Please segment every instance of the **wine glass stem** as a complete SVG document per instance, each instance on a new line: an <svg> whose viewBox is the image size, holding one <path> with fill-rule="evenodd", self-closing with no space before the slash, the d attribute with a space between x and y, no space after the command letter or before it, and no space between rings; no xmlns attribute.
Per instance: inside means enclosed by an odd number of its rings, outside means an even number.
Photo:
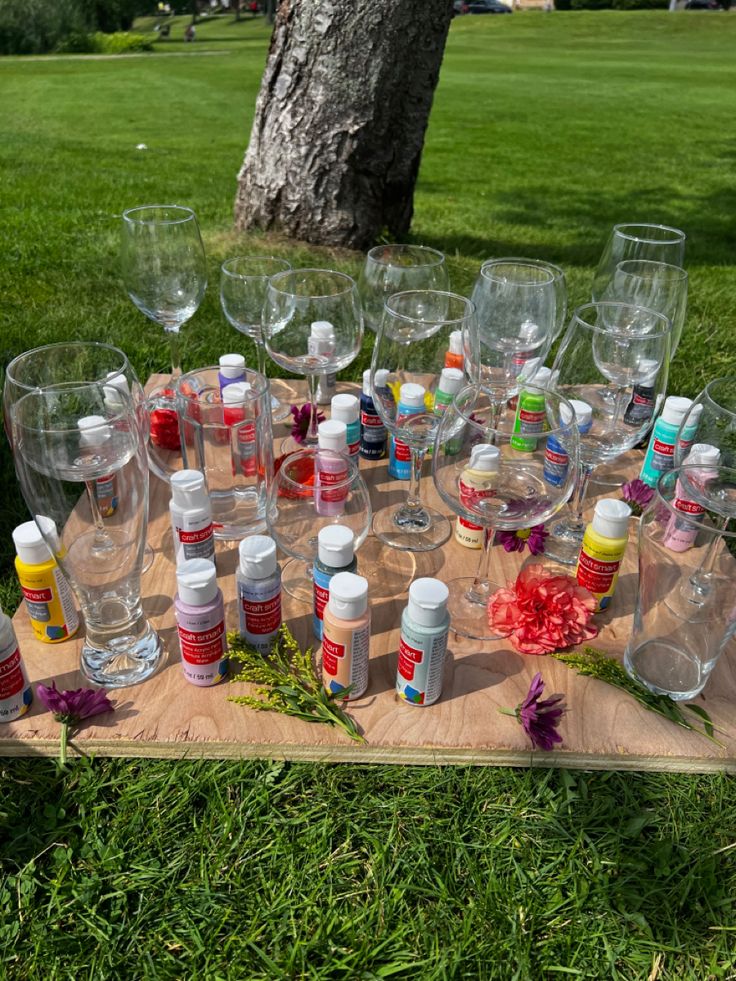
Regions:
<svg viewBox="0 0 736 981"><path fill-rule="evenodd" d="M169 338L171 361L171 381L175 382L182 374L180 344L180 340L179 331L171 328L165 328Z"/></svg>
<svg viewBox="0 0 736 981"><path fill-rule="evenodd" d="M492 446L495 442L495 431L498 430L501 417L505 402L492 401L490 409L490 417L488 427L488 433L486 438Z"/></svg>
<svg viewBox="0 0 736 981"><path fill-rule="evenodd" d="M318 428L317 417L318 413L317 400L317 391L318 377L314 374L307 375L308 387L308 395L310 407L310 421L306 439L307 444L316 444L318 441Z"/></svg>
<svg viewBox="0 0 736 981"><path fill-rule="evenodd" d="M420 489L421 474L426 453L426 447L419 448L411 446L411 459L410 482L405 506L411 510L417 510L422 508Z"/></svg>
<svg viewBox="0 0 736 981"><path fill-rule="evenodd" d="M469 592L470 601L486 605L490 594L490 581L491 549L494 538L494 530L493 526L487 526L484 531L484 542L475 578Z"/></svg>
<svg viewBox="0 0 736 981"><path fill-rule="evenodd" d="M576 528L580 529L584 528L583 514L589 481L594 469L586 464L580 464L574 495L570 505L574 518L573 523Z"/></svg>
<svg viewBox="0 0 736 981"><path fill-rule="evenodd" d="M257 370L261 375L266 376L266 354L265 345L262 338L255 341L256 346Z"/></svg>

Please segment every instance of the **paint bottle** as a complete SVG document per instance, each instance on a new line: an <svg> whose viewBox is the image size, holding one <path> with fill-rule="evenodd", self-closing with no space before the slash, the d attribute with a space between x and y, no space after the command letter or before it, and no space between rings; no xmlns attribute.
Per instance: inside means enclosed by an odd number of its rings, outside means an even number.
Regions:
<svg viewBox="0 0 736 981"><path fill-rule="evenodd" d="M355 573L357 569L357 559L355 555L355 538L352 530L342 525L328 525L318 532L318 554L313 563L313 631L316 638L322 640L324 610L329 598L329 586L334 575L343 572Z"/></svg>
<svg viewBox="0 0 736 981"><path fill-rule="evenodd" d="M517 450L524 452L532 452L537 449L538 438L530 438L535 434L542 434L547 428L545 395L540 392L533 392L523 388L519 394L513 432L519 434L511 437L510 445ZM539 389L547 387L551 377L551 369L543 367L536 371L533 381L528 383Z"/></svg>
<svg viewBox="0 0 736 981"><path fill-rule="evenodd" d="M360 403L361 415L360 419L361 423L360 455L365 459L374 460L382 459L386 452L386 429L375 407L370 384L370 369L366 369L363 374L363 385ZM376 371L375 378L378 388L380 371ZM385 386L385 377L389 372L383 371L383 380Z"/></svg>
<svg viewBox="0 0 736 981"><path fill-rule="evenodd" d="M662 412L655 422L640 474L640 479L651 487L655 487L662 474L672 469L674 464L674 451L677 434L681 424L693 402L689 399L670 395L665 400ZM699 416L683 435L684 439L681 445L689 447L692 443L699 419Z"/></svg>
<svg viewBox="0 0 736 981"><path fill-rule="evenodd" d="M11 619L0 609L0 722L12 722L26 713L32 702L32 691L18 645Z"/></svg>
<svg viewBox="0 0 736 981"><path fill-rule="evenodd" d="M673 552L683 552L689 549L695 542L698 532L698 526L692 522L701 522L706 509L699 503L691 499L692 491L683 486L682 480L678 478L675 488L675 494L672 504L675 509L688 517L688 522L673 515L669 520L662 543ZM693 444L684 463L694 468L689 471L688 479L693 483L701 485L716 475L721 454L719 449L711 444Z"/></svg>
<svg viewBox="0 0 736 981"><path fill-rule="evenodd" d="M227 647L225 628L223 594L217 585L215 563L203 558L194 558L183 562L176 570L178 591L175 597L174 605L185 679L193 685L202 687L215 685L224 679L228 669Z"/></svg>
<svg viewBox="0 0 736 981"><path fill-rule="evenodd" d="M596 503L592 522L586 528L576 570L577 583L590 591L597 600L596 613L608 608L616 587L620 565L628 543L628 525L631 514L631 508L622 500L606 498Z"/></svg>
<svg viewBox="0 0 736 981"><path fill-rule="evenodd" d="M224 425L237 428L236 440L231 440L233 458L232 465L232 473L246 476L255 476L257 471L256 438L256 426L252 406L248 397L252 385L246 382L236 382L227 386L222 393Z"/></svg>
<svg viewBox="0 0 736 981"><path fill-rule="evenodd" d="M316 459L314 500L317 513L321 515L333 516L342 514L348 493L347 430L345 423L335 420L327 420L318 426L318 448Z"/></svg>
<svg viewBox="0 0 736 981"><path fill-rule="evenodd" d="M346 436L348 455L353 456L359 455L361 439L360 404L356 396L349 394L340 394L333 396L331 402L331 420L344 422L346 426Z"/></svg>
<svg viewBox="0 0 736 981"><path fill-rule="evenodd" d="M308 343L308 353L313 356L329 357L335 354L336 341L334 327L329 321L315 321L311 325ZM317 405L330 404L332 398L335 394L336 384L336 375L332 373L319 373L316 395Z"/></svg>
<svg viewBox="0 0 736 981"><path fill-rule="evenodd" d="M199 470L186 469L174 473L171 478L172 497L169 506L175 554L175 561L177 566L191 559L206 559L214 562L215 548L213 523L210 500L206 491L204 475Z"/></svg>
<svg viewBox="0 0 736 981"><path fill-rule="evenodd" d="M450 368L443 368L434 394L433 411L434 416L441 417L451 404L455 396L462 386L464 381L464 373L458 369ZM454 437L446 441L443 447L446 455L452 455L459 451L461 443ZM429 443L426 452L426 456L431 457L434 451L434 443Z"/></svg>
<svg viewBox="0 0 736 981"><path fill-rule="evenodd" d="M103 448L112 435L112 427L103 416L91 415L78 420L77 424L80 432L80 450L94 456ZM114 473L97 478L94 482L94 495L99 512L102 517L110 517L115 514L118 506L117 483Z"/></svg>
<svg viewBox="0 0 736 981"><path fill-rule="evenodd" d="M413 383L406 383L400 386L399 401L397 405L397 426L401 426L402 421L408 417L426 412L425 401L426 390L423 386ZM411 475L411 452L409 446L392 435L390 442L389 463L389 475L396 479L409 480Z"/></svg>
<svg viewBox="0 0 736 981"><path fill-rule="evenodd" d="M450 622L447 606L449 591L446 585L439 580L431 578L419 578L410 585L407 605L402 614L396 686L397 695L410 704L428 706L439 700L442 690L443 672Z"/></svg>
<svg viewBox="0 0 736 981"><path fill-rule="evenodd" d="M564 447L555 436L547 436L543 474L545 481L554 486L560 486L566 481L569 465L569 457ZM581 400L571 399L570 403L572 407L579 433L583 435L590 431L592 424L592 407L587 403ZM560 405L560 415L562 424L566 425L571 421L567 417L569 413L566 406Z"/></svg>
<svg viewBox="0 0 736 981"><path fill-rule="evenodd" d="M221 396L225 388L233 384L245 382L246 378L246 367L245 358L239 354L224 354L219 359L219 366L218 379Z"/></svg>
<svg viewBox="0 0 736 981"><path fill-rule="evenodd" d="M462 330L457 330L450 333L448 350L446 353L444 367L449 368L458 369L462 371L464 367L464 350Z"/></svg>
<svg viewBox="0 0 736 981"><path fill-rule="evenodd" d="M79 628L79 620L69 585L38 528L43 525L50 537L56 538L56 528L52 519L40 515L37 520L23 523L14 529L12 535L17 555L14 563L35 638L45 643L57 643L74 635Z"/></svg>
<svg viewBox="0 0 736 981"><path fill-rule="evenodd" d="M625 424L634 427L640 427L650 420L654 412L655 402L655 395L654 378L658 369L658 362L650 359L643 359L639 366L642 376L651 367L652 377L645 377L642 383L633 387L631 399L624 413L623 419Z"/></svg>
<svg viewBox="0 0 736 981"><path fill-rule="evenodd" d="M276 545L272 537L261 535L252 535L242 540L239 545L239 566L236 576L238 600L240 635L264 656L270 653L282 622L282 596L281 573L277 560Z"/></svg>
<svg viewBox="0 0 736 981"><path fill-rule="evenodd" d="M481 443L472 447L468 465L459 477L458 486L460 502L473 513L479 500L493 497L500 467L500 452L497 446ZM477 549L483 548L486 531L484 527L474 523L459 515L456 520L455 539L458 543L468 548Z"/></svg>
<svg viewBox="0 0 736 981"><path fill-rule="evenodd" d="M368 607L368 584L365 578L349 572L340 572L331 579L329 599L324 611L322 650L322 674L324 687L330 694L338 693L351 686L351 690L346 699L351 701L361 697L368 685L370 636L370 611Z"/></svg>

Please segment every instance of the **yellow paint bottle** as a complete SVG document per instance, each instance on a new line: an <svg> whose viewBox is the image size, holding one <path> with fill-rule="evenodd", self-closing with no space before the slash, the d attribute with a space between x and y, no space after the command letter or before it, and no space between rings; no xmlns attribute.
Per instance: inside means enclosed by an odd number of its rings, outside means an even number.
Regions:
<svg viewBox="0 0 736 981"><path fill-rule="evenodd" d="M15 566L36 640L48 643L57 643L74 635L79 628L79 620L69 585L58 566L36 523L31 520L18 526L12 534L17 554ZM56 538L56 528L51 518L39 516L37 520L45 525L50 535Z"/></svg>
<svg viewBox="0 0 736 981"><path fill-rule="evenodd" d="M616 587L620 565L628 543L628 524L631 514L631 508L621 500L613 499L602 499L596 503L592 522L586 528L576 570L577 583L590 591L597 600L596 613L608 608Z"/></svg>

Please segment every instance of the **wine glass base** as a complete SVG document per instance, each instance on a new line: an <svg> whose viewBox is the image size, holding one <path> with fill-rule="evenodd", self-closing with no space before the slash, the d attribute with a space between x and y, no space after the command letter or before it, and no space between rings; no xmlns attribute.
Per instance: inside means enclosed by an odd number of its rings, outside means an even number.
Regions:
<svg viewBox="0 0 736 981"><path fill-rule="evenodd" d="M160 639L149 623L145 622L142 636L119 636L110 641L107 647L97 647L85 640L82 647L80 668L86 679L105 688L122 688L137 684L149 678L157 670L164 653Z"/></svg>
<svg viewBox="0 0 736 981"><path fill-rule="evenodd" d="M395 597L408 589L416 574L417 561L411 552L393 549L377 538L369 536L356 553L358 562L357 573L367 579L369 586L369 596L373 599L391 597Z"/></svg>
<svg viewBox="0 0 736 981"><path fill-rule="evenodd" d="M303 560L291 559L284 566L282 570L282 589L290 596L299 602L312 606L314 598L313 589L312 569Z"/></svg>
<svg viewBox="0 0 736 981"><path fill-rule="evenodd" d="M558 521L548 528L549 534L545 542L544 558L569 566L573 566L577 564L583 539L584 529L579 529L563 521Z"/></svg>
<svg viewBox="0 0 736 981"><path fill-rule="evenodd" d="M461 636L479 640L496 640L503 639L499 633L489 626L487 610L488 600L503 586L491 581L483 581L479 590L476 586L476 579L472 577L464 577L452 580L447 584L449 590L448 611L450 615L452 629Z"/></svg>
<svg viewBox="0 0 736 981"><path fill-rule="evenodd" d="M373 535L392 548L404 551L422 552L434 550L444 544L450 537L452 529L449 520L439 512L426 506L416 509L410 509L403 503L399 505L385 508L376 513L373 520Z"/></svg>

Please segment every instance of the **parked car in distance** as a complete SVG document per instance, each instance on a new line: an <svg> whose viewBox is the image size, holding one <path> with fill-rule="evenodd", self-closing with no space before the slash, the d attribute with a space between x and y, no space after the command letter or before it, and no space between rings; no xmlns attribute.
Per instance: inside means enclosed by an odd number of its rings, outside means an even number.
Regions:
<svg viewBox="0 0 736 981"><path fill-rule="evenodd" d="M715 0L687 0L685 7L686 10L719 10L722 6Z"/></svg>
<svg viewBox="0 0 736 981"><path fill-rule="evenodd" d="M468 4L467 0L454 0L453 5L453 16L457 15L466 14L468 11Z"/></svg>
<svg viewBox="0 0 736 981"><path fill-rule="evenodd" d="M509 14L513 12L511 8L500 2L500 0L472 0L468 4L468 14Z"/></svg>

